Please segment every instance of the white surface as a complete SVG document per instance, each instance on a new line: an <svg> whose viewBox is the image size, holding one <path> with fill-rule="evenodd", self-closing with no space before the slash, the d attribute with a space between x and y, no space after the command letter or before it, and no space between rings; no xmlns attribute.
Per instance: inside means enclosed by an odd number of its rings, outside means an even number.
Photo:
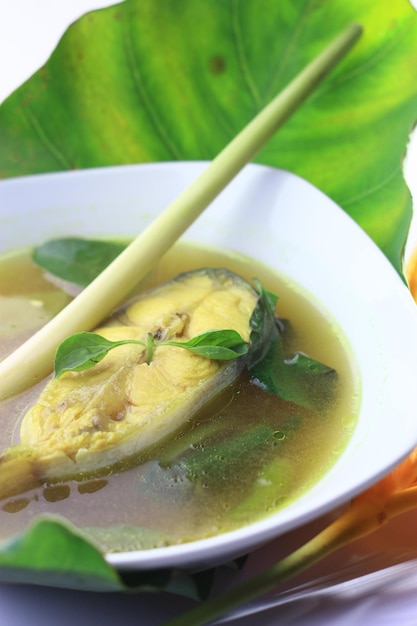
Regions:
<svg viewBox="0 0 417 626"><path fill-rule="evenodd" d="M0 102L25 81L46 62L67 27L82 15L88 11L116 4L117 0L2 0L0 6Z"/></svg>
<svg viewBox="0 0 417 626"><path fill-rule="evenodd" d="M177 613L191 603L166 595L146 595L136 596L113 594L100 595L12 585L0 585L0 626L71 626L75 623L84 626L96 623L107 626L119 623L129 626L155 626L168 616ZM113 2L86 0L1 0L0 5L0 102L44 63L68 24L86 11ZM239 621L240 626L266 626L280 624L303 626L341 626L359 623L364 626L387 625L417 626L417 604L415 600L417 591L416 571L413 567L399 584L382 584L379 589L368 590L364 596L347 593L333 594L312 603L298 602L293 605L291 611L284 614L282 610ZM336 571L347 559L356 560L363 552L382 551L387 546L405 549L415 545L416 514L412 513L393 522L361 543L352 545L340 555L321 564L319 570ZM410 148L410 155L406 163L407 180L414 196L417 197L417 142L414 138ZM276 543L252 554L244 575L249 575L258 565L276 557ZM318 575L316 570L306 577Z"/></svg>

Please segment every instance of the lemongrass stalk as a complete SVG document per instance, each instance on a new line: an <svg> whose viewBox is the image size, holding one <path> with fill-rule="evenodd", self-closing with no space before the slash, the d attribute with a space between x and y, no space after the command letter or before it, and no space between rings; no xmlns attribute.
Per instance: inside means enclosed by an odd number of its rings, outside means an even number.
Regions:
<svg viewBox="0 0 417 626"><path fill-rule="evenodd" d="M223 149L196 181L175 200L78 296L50 322L0 364L0 400L11 396L38 381L52 371L54 355L57 347L66 337L77 332L92 329L122 301L146 274L149 270L237 174L259 151L263 146L297 109L315 88L352 47L362 33L362 27L357 24L351 24L317 57Z"/></svg>
<svg viewBox="0 0 417 626"><path fill-rule="evenodd" d="M370 499L360 496L352 502L352 506L337 519L309 541L276 564L268 569L233 589L213 599L202 603L193 609L165 622L160 626L202 626L235 608L274 588L279 584L306 569L336 550L375 531L381 526L394 517L417 507L417 485L390 495L388 499L372 498L371 489L363 495L370 495Z"/></svg>

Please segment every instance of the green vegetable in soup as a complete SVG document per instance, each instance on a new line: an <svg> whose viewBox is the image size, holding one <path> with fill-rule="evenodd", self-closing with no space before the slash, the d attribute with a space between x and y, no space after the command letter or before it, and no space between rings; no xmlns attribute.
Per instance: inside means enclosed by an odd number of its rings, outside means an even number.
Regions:
<svg viewBox="0 0 417 626"><path fill-rule="evenodd" d="M63 238L50 240L41 245L36 247L33 253L33 261L47 271L63 280L82 286L86 286L104 270L125 248L127 244L104 240L91 240L74 237Z"/></svg>
<svg viewBox="0 0 417 626"><path fill-rule="evenodd" d="M287 444L289 438L299 431L303 423L303 417L296 412L275 428L271 423L255 422L247 428L242 430L234 429L227 431L219 421L204 423L183 438L181 448L170 447L160 458L159 463L160 467L174 475L179 482L190 481L196 488L211 489L217 491L226 489L229 493L229 505L232 509L234 518L241 517L244 511L250 516L256 511L268 511L279 498L277 493L271 493L279 483L286 483L291 472L290 463L280 451L280 446ZM238 474L244 476L240 489L230 490L230 484L234 483Z"/></svg>
<svg viewBox="0 0 417 626"><path fill-rule="evenodd" d="M276 444L275 431L270 425L260 423L252 427L247 431L236 434L226 432L222 438L216 437L216 441L212 442L210 440L202 442L197 440L185 451L176 458L168 462L160 461L161 466L187 478L191 482L206 485L213 484L219 487L226 481L233 480L234 475L243 469L253 471L262 467L269 455L273 453Z"/></svg>
<svg viewBox="0 0 417 626"><path fill-rule="evenodd" d="M337 375L336 371L300 352L286 355L284 349L280 331L280 326L274 318L274 309L276 302L276 297L263 288L259 281L255 281L260 294L258 304L251 319L251 332L252 349L249 354L247 367L253 382L269 393L273 393L284 399L307 407L320 409L333 400L337 381Z"/></svg>

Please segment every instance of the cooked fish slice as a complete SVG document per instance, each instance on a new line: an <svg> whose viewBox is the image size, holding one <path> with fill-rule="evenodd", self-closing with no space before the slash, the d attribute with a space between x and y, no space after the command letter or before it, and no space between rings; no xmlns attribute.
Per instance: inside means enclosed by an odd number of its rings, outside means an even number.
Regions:
<svg viewBox="0 0 417 626"><path fill-rule="evenodd" d="M235 379L245 366L245 356L226 362L210 360L178 347L161 346L156 348L151 364L145 362L144 347L129 344L115 349L91 369L80 372L68 372L48 383L35 404L24 417L21 428L21 445L8 449L0 460L0 498L22 492L33 485L65 479L89 477L139 458L150 448L176 431L216 394ZM244 279L224 269L204 269L183 274L162 286L142 295L96 332L111 340L134 339L145 341L149 332L165 340L185 341L207 330L220 329L235 329L245 341L249 341L251 316L257 302L257 294Z"/></svg>

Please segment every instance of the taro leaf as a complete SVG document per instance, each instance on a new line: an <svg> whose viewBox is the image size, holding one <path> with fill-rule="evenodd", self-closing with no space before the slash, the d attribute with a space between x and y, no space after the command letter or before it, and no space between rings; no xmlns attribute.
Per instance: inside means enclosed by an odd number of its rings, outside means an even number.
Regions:
<svg viewBox="0 0 417 626"><path fill-rule="evenodd" d="M212 158L288 81L352 20L363 23L365 34L352 52L257 157L257 162L297 172L335 199L373 238L397 268L401 270L401 252L411 216L411 199L400 171L408 137L417 116L417 15L408 0L250 0L127 0L118 5L87 14L68 29L47 64L5 101L0 109L0 177L137 162Z"/></svg>
<svg viewBox="0 0 417 626"><path fill-rule="evenodd" d="M68 525L53 518L36 521L24 535L18 536L4 544L0 552L0 580L9 582L30 583L60 587L70 587L74 589L105 590L110 591L121 590L123 585L117 573L105 560L98 550Z"/></svg>
<svg viewBox="0 0 417 626"><path fill-rule="evenodd" d="M26 532L2 544L0 552L0 581L27 584L33 584L87 591L165 591L199 600L206 599L215 573L210 569L194 575L175 570L157 570L150 572L140 572L118 573L104 558L98 549L87 540L85 536L63 519L52 517L37 518Z"/></svg>

